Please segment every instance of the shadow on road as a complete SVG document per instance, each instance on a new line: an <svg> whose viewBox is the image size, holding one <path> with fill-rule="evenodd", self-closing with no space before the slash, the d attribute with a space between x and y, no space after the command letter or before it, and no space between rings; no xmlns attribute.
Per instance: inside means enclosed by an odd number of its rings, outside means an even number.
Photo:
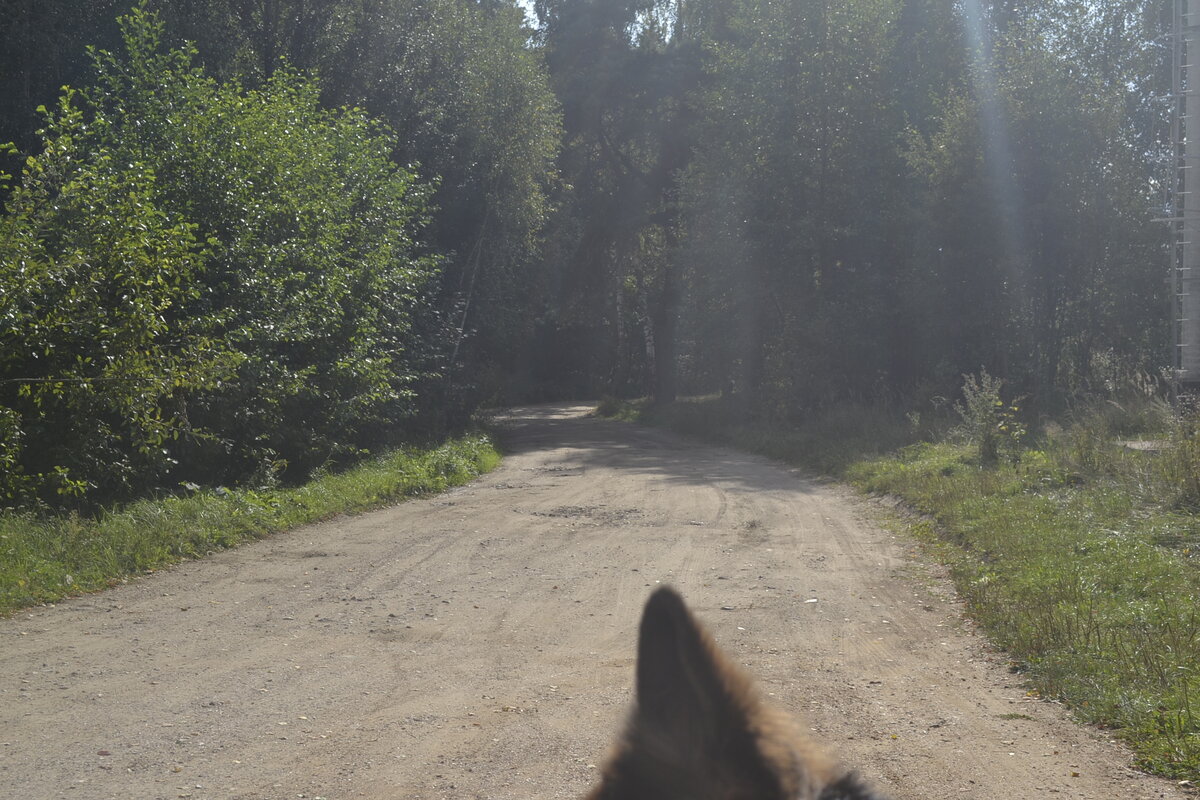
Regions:
<svg viewBox="0 0 1200 800"><path fill-rule="evenodd" d="M545 453L545 469L568 474L584 474L590 468L602 468L643 473L667 480L674 485L709 486L716 480L728 488L756 491L784 490L810 492L816 481L811 477L777 462L695 440L661 429L591 416L594 406L577 402L511 408L497 414L494 419L502 448L509 454Z"/></svg>

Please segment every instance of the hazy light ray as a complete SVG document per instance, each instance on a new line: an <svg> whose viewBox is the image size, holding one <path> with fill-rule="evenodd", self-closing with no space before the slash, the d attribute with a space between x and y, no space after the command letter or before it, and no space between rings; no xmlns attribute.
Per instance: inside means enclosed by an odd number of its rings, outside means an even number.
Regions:
<svg viewBox="0 0 1200 800"><path fill-rule="evenodd" d="M972 78L978 99L981 131L984 153L984 163L997 213L1006 271L1012 272L1022 266L1026 250L1025 233L1019 212L1019 193L1014 173L1014 161L1007 120L998 94L990 40L986 32L986 14L980 0L962 0L963 16Z"/></svg>

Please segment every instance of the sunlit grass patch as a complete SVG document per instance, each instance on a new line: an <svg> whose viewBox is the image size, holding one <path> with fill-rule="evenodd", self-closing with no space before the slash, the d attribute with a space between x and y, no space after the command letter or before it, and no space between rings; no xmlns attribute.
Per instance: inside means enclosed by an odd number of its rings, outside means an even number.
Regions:
<svg viewBox="0 0 1200 800"><path fill-rule="evenodd" d="M940 537L956 546L950 561L955 582L971 612L993 639L1021 663L1030 682L1042 695L1065 703L1083 720L1114 729L1135 748L1143 765L1170 776L1193 779L1200 774L1200 718L1192 712L1200 701L1200 618L1196 602L1200 589L1200 576L1178 549L1159 546L1165 537L1193 538L1194 522L1168 506L1146 502L1139 490L1110 477L1063 481L1051 459L1032 457L1030 465L1014 464L991 469L969 468L970 454L962 447L940 444L857 465L846 473L862 489L897 495L933 517Z"/></svg>
<svg viewBox="0 0 1200 800"><path fill-rule="evenodd" d="M489 437L477 433L431 448L398 450L337 474L323 475L300 487L268 490L202 490L186 496L143 501L90 518L75 516L35 516L28 514L0 514L0 612L114 585L124 578L330 516L378 507L404 498L442 490L464 483L496 466L500 457Z"/></svg>

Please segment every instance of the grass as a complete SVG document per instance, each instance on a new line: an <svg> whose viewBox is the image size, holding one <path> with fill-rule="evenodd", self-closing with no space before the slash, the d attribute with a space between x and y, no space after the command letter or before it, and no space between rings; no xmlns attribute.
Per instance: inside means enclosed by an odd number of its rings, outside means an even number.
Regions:
<svg viewBox="0 0 1200 800"><path fill-rule="evenodd" d="M1196 539L1196 520L1178 509L1150 503L1117 479L1080 480L1073 474L1063 475L1054 458L1030 452L1027 464L1008 464L985 470L977 466L970 447L943 443L911 447L895 455L855 464L846 476L865 491L895 494L936 522L934 528L951 547L942 549L960 593L988 634L1022 665L1032 686L1044 696L1063 702L1082 720L1114 729L1135 748L1143 767L1174 778L1196 779L1200 771L1200 671L1200 623L1196 605L1200 579L1189 548L1161 545L1162 531L1188 532L1181 539Z"/></svg>
<svg viewBox="0 0 1200 800"><path fill-rule="evenodd" d="M408 497L444 490L494 468L500 457L490 438L479 433L450 441L432 449L401 449L340 473L324 475L301 487L270 490L205 490L186 496L139 502L94 517L0 514L0 613L114 585L132 576L331 516L375 508Z"/></svg>
<svg viewBox="0 0 1200 800"><path fill-rule="evenodd" d="M1194 511L1200 501L1200 431L1193 417L1149 412L1133 431L1108 406L1078 413L1073 423L1038 438L1037 449L1024 448L986 467L978 446L946 436L950 426L921 431L913 417L878 409L843 407L789 424L738 421L713 398L656 409L643 405L626 406L620 414L816 469L851 482L864 491L896 496L920 513L907 524L947 563L972 616L1023 670L1032 691L1069 706L1081 720L1111 729L1132 747L1143 769L1178 779L1200 780L1200 524ZM1113 438L1139 433L1164 443L1152 453L1121 448Z"/></svg>

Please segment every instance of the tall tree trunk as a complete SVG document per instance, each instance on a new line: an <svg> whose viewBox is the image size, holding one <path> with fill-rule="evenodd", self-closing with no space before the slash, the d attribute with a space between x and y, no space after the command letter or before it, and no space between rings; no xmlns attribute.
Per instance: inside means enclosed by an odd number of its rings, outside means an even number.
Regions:
<svg viewBox="0 0 1200 800"><path fill-rule="evenodd" d="M763 316L766 308L768 292L761 265L756 265L751 268L749 294L750 301L742 312L744 316L745 334L743 361L744 378L746 393L750 402L758 402L765 376L765 337Z"/></svg>
<svg viewBox="0 0 1200 800"><path fill-rule="evenodd" d="M679 307L682 295L682 290L678 264L675 260L678 254L677 237L674 225L669 225L666 230L668 256L664 269L662 289L658 296L654 312L654 339L655 343L654 374L654 401L656 405L665 405L677 400L677 356L678 347L677 338Z"/></svg>
<svg viewBox="0 0 1200 800"><path fill-rule="evenodd" d="M624 397L628 389L630 378L630 365L631 361L628 340L623 279L623 255L618 255L617 260L618 267L615 271L612 284L613 310L613 340L614 352L612 356L613 369L611 375L611 383L608 389L614 396Z"/></svg>

